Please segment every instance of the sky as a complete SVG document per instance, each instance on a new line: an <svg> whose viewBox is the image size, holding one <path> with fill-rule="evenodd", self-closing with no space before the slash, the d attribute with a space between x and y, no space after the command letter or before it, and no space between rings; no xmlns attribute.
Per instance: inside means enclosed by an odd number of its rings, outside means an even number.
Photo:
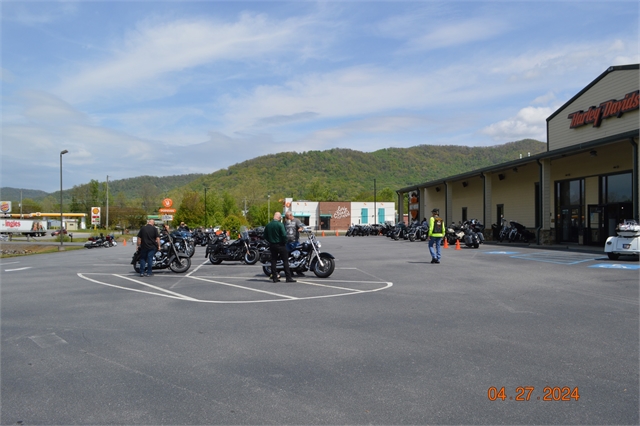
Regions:
<svg viewBox="0 0 640 426"><path fill-rule="evenodd" d="M611 66L639 63L639 3L635 1L252 1L54 1L4 0L0 3L1 47L1 186L54 192L60 188L60 151L69 150L63 157L63 189L95 180L102 182L146 175L159 176L214 172L255 157L282 152L302 152L342 148L371 152L384 148L423 145L491 146L528 138L546 141L546 118Z"/></svg>

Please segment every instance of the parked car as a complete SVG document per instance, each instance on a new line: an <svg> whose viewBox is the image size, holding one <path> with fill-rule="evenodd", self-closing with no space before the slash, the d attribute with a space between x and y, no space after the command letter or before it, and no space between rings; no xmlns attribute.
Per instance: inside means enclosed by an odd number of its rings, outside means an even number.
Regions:
<svg viewBox="0 0 640 426"><path fill-rule="evenodd" d="M60 234L61 230L56 230L51 233L51 236L58 236ZM66 229L63 229L62 231L63 235L66 235L68 233Z"/></svg>

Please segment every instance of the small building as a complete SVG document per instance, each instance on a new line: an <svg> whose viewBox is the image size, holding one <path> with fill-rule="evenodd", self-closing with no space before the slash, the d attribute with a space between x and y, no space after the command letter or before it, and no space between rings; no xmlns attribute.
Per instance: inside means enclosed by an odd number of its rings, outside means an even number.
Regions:
<svg viewBox="0 0 640 426"><path fill-rule="evenodd" d="M316 230L346 230L353 224L382 224L386 222L390 222L395 223L396 212L395 203L392 201L358 202L345 201L333 202L293 201L292 199L286 198L284 206L284 212L291 210L294 216L300 220L307 226L311 226Z"/></svg>
<svg viewBox="0 0 640 426"><path fill-rule="evenodd" d="M474 218L483 222L489 231L491 224L500 225L502 219L517 221L536 233L537 244L582 244L603 246L608 236L615 235L615 226L625 219L639 219L639 154L638 145L640 129L639 102L640 73L638 64L622 66L612 66L547 118L547 152L530 156L525 153L521 158L508 162L403 188L398 190L398 215L405 215L405 209L413 216L426 217L433 207L438 207L447 224ZM403 202L406 193L410 200L405 207Z"/></svg>

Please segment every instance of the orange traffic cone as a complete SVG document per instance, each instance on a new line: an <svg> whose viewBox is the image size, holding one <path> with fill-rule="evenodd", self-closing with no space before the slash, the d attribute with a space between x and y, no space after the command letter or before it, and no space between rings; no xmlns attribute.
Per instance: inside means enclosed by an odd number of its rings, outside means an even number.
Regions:
<svg viewBox="0 0 640 426"><path fill-rule="evenodd" d="M339 236L338 230L337 229L335 235L338 236Z"/></svg>
<svg viewBox="0 0 640 426"><path fill-rule="evenodd" d="M449 245L447 240L445 237L443 247L444 249L448 249L449 247Z"/></svg>
<svg viewBox="0 0 640 426"><path fill-rule="evenodd" d="M126 246L126 239L127 238L123 239L123 246Z"/></svg>
<svg viewBox="0 0 640 426"><path fill-rule="evenodd" d="M461 250L460 241L458 240L456 240L456 243L455 250Z"/></svg>

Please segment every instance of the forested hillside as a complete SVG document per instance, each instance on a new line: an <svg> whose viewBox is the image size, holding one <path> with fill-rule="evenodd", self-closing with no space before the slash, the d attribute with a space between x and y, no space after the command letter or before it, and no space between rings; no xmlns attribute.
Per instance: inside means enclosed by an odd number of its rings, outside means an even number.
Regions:
<svg viewBox="0 0 640 426"><path fill-rule="evenodd" d="M346 149L336 149L298 153L288 152L258 157L206 175L195 174L159 177L147 176L111 181L108 186L109 208L113 222L120 221L136 225L146 214L157 213L163 198L170 197L178 211L175 219L197 224L205 217L204 198L205 187L207 192L207 216L212 224L220 223L230 216L244 221L242 211L246 210L244 217L256 223L265 223L272 203L287 197L315 201L373 201L375 179L377 200L395 200L395 189L466 172L517 159L521 156L534 155L547 149L545 143L529 139L502 145L487 147L445 146L422 145L409 148L388 148L369 153ZM66 211L87 213L92 206L106 207L107 185L105 181L93 181L62 192ZM48 193L23 189L23 213L59 211L59 192ZM17 207L20 198L20 189L2 188L2 200L14 202Z"/></svg>
<svg viewBox="0 0 640 426"><path fill-rule="evenodd" d="M528 139L497 146L481 147L423 145L409 148L390 148L368 153L346 149L333 149L325 151L312 151L301 153L282 153L255 158L202 177L171 193L175 198L189 189L200 193L205 185L214 191L231 193L236 199L254 202L266 198L268 194L277 197L291 197L295 199L322 200L361 200L372 199L375 179L378 192L386 188L393 191L401 187L458 174L504 162L518 159L520 155L536 154L546 150L546 143Z"/></svg>

